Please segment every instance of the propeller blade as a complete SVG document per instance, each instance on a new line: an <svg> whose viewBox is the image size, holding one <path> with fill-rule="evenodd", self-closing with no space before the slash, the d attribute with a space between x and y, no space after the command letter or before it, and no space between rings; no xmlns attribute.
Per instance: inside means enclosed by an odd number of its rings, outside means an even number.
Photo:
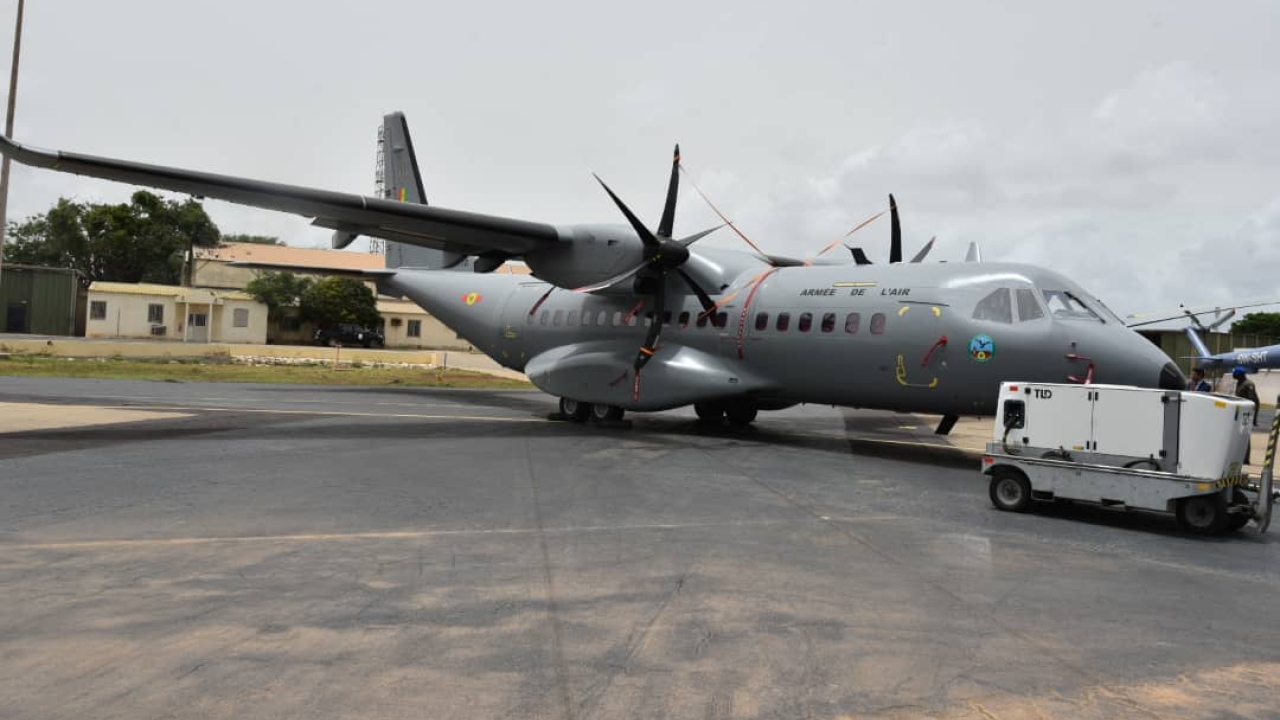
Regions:
<svg viewBox="0 0 1280 720"><path fill-rule="evenodd" d="M840 238L825 247L815 256L804 263L805 266L810 266L818 256L820 257L839 245L848 237L872 222L881 216L887 211L880 211L857 225Z"/></svg>
<svg viewBox="0 0 1280 720"><path fill-rule="evenodd" d="M723 222L728 226L759 255L767 262L771 262L766 254L753 242L731 221L719 210L701 190L691 177L689 177L690 184L704 201ZM681 171L688 177L689 172L680 166Z"/></svg>
<svg viewBox="0 0 1280 720"><path fill-rule="evenodd" d="M585 293L598 291L609 287L624 281L630 277L635 275L648 266L646 262L603 281L573 289L574 292L581 292Z"/></svg>
<svg viewBox="0 0 1280 720"><path fill-rule="evenodd" d="M894 196L889 194L891 221L891 245L889 262L892 264L902 262L902 243L900 222L899 215Z"/></svg>
<svg viewBox="0 0 1280 720"><path fill-rule="evenodd" d="M668 190L664 207L657 233L659 237L671 238L673 234L674 215L678 191L680 159L680 151L677 143L674 151L674 155Z"/></svg>
<svg viewBox="0 0 1280 720"><path fill-rule="evenodd" d="M652 357L656 351L664 320L666 287L666 275L664 272L659 278L655 294L655 301L653 313L653 320L648 330L644 343L638 352L633 366L638 376L640 371Z"/></svg>
<svg viewBox="0 0 1280 720"><path fill-rule="evenodd" d="M723 224L700 232L682 239L675 241L677 243L687 248L695 242L712 233L724 227L726 225Z"/></svg>
<svg viewBox="0 0 1280 720"><path fill-rule="evenodd" d="M848 248L851 252L856 264L859 265L870 265L874 263L866 256L861 247L854 247L852 248Z"/></svg>
<svg viewBox="0 0 1280 720"><path fill-rule="evenodd" d="M659 246L659 242L653 234L608 186L598 176L599 175L593 175L625 216L644 244L648 247L655 248Z"/></svg>
<svg viewBox="0 0 1280 720"><path fill-rule="evenodd" d="M934 246L936 239L934 235L910 261L912 263L918 263L922 262Z"/></svg>
<svg viewBox="0 0 1280 720"><path fill-rule="evenodd" d="M714 303L704 289L700 287L692 277L682 269L677 268L676 270L688 286L697 297L704 311L711 311L714 307Z"/></svg>

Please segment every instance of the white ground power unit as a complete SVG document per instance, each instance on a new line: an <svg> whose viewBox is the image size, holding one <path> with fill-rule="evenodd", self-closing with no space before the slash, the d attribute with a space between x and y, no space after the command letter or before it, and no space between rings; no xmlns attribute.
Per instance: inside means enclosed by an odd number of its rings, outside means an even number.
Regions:
<svg viewBox="0 0 1280 720"><path fill-rule="evenodd" d="M990 476L991 501L1001 509L1023 511L1035 500L1079 500L1119 508L1136 508L1175 513L1186 530L1207 533L1240 528L1253 519L1263 531L1270 519L1271 489L1250 485L1242 469L1251 438L1254 408L1251 401L1213 394L1106 385L1051 384L1006 382L1001 387L992 440L983 461L983 473ZM1256 492L1257 501L1244 490Z"/></svg>

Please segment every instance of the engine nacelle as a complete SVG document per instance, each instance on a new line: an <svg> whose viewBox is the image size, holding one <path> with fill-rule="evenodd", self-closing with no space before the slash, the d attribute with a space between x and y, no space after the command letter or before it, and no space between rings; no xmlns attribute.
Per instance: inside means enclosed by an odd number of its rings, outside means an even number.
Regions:
<svg viewBox="0 0 1280 720"><path fill-rule="evenodd" d="M633 230L625 225L575 225L560 227L561 241L524 254L524 259L534 276L562 288L577 288L600 282L644 263L644 246Z"/></svg>

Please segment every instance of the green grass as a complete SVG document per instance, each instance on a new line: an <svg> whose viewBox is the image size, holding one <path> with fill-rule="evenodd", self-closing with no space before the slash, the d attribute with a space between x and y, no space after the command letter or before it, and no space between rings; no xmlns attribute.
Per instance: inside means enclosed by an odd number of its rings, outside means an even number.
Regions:
<svg viewBox="0 0 1280 720"><path fill-rule="evenodd" d="M190 382L284 383L333 385L396 385L453 388L532 389L528 382L457 369L427 369L360 367L334 367L325 365L281 365L255 366L215 360L181 360L167 361L112 359L72 359L25 355L14 355L0 361L0 376L90 378Z"/></svg>

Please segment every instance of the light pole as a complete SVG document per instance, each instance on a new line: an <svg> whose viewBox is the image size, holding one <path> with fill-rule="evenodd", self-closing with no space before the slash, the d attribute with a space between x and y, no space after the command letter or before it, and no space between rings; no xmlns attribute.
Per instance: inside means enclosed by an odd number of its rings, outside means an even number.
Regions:
<svg viewBox="0 0 1280 720"><path fill-rule="evenodd" d="M18 0L16 25L12 60L5 133L5 137L12 138L14 121L23 14L25 0ZM5 237L7 229L7 200L10 170L10 158L6 154L0 162L0 274L3 270Z"/></svg>

